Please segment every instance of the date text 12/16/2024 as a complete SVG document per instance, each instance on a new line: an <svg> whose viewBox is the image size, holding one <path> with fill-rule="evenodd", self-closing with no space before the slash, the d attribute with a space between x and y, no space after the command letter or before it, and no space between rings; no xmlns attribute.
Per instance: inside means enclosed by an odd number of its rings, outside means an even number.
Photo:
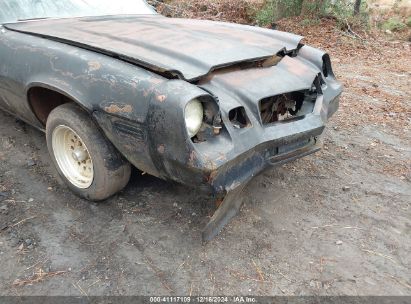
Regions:
<svg viewBox="0 0 411 304"><path fill-rule="evenodd" d="M231 297L212 297L198 296L194 297L188 296L186 297L150 297L150 303L257 303L256 298L252 297L237 296Z"/></svg>

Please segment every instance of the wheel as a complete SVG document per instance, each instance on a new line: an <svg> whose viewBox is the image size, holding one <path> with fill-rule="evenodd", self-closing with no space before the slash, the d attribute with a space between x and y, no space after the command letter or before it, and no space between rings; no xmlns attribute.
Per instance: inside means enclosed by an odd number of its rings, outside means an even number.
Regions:
<svg viewBox="0 0 411 304"><path fill-rule="evenodd" d="M105 137L87 113L78 106L73 103L68 103L55 108L50 114L48 118L46 127L47 147L53 162L60 175L71 190L78 195L89 200L96 201L105 200L124 188L129 181L131 172L131 166L116 149Z"/></svg>

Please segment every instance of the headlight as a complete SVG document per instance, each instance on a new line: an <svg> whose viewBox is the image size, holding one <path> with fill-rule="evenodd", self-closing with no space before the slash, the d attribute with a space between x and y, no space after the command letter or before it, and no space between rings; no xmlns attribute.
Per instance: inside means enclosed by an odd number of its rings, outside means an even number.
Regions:
<svg viewBox="0 0 411 304"><path fill-rule="evenodd" d="M201 102L196 99L194 99L187 104L185 110L185 121L187 130L190 137L191 138L195 136L199 131L203 123L204 109Z"/></svg>

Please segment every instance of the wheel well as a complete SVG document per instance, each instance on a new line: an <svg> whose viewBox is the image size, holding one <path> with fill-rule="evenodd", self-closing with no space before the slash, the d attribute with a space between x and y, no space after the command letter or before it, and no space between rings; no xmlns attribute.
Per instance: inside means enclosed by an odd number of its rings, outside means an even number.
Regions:
<svg viewBox="0 0 411 304"><path fill-rule="evenodd" d="M34 113L41 123L45 126L47 121L48 117L52 110L61 105L66 103L73 102L73 100L66 96L60 93L53 90L41 87L32 87L28 92L28 100L31 107Z"/></svg>

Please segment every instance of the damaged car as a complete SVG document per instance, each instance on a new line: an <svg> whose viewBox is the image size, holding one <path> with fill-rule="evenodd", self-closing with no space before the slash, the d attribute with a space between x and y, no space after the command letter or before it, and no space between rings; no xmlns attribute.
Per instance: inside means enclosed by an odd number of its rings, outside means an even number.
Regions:
<svg viewBox="0 0 411 304"><path fill-rule="evenodd" d="M184 184L224 200L203 231L203 240L211 240L240 209L244 188L251 179L265 170L308 155L321 150L321 136L328 120L338 109L342 86L334 76L329 55L322 51L303 44L301 36L258 27L211 21L167 18L158 14L144 0L0 0L0 108L45 132L51 160L68 187L79 196L94 201L104 200L123 189L128 183L132 166L159 178Z"/></svg>

